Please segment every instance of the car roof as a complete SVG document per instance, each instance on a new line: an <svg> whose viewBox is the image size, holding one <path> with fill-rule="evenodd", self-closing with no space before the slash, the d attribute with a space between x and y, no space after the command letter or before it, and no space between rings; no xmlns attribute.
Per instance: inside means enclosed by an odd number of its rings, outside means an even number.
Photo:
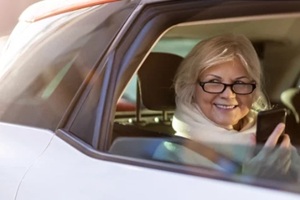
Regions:
<svg viewBox="0 0 300 200"><path fill-rule="evenodd" d="M19 19L21 21L31 22L35 22L46 18L60 14L69 12L81 9L99 5L107 3L115 2L121 0L67 0L63 1L59 0L44 0L31 5L23 12Z"/></svg>

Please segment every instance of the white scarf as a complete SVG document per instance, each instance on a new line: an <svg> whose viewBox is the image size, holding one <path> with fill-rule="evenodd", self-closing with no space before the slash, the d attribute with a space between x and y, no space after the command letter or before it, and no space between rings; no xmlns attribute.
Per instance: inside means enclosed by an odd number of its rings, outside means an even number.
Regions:
<svg viewBox="0 0 300 200"><path fill-rule="evenodd" d="M243 162L252 154L251 146L252 135L254 135L256 127L254 113L250 113L245 121L247 121L242 128L241 131L229 130L219 126L207 118L196 104L185 104L178 101L176 103L176 110L173 117L172 126L176 132L175 135L176 135L191 139L213 149L215 151L236 161ZM161 145L153 156L157 159L165 160L167 158L175 162L220 169L220 167L204 156L192 150L179 145L173 145L171 152L168 147Z"/></svg>
<svg viewBox="0 0 300 200"><path fill-rule="evenodd" d="M184 104L178 101L176 109L173 119L172 125L176 133L176 135L192 139L208 146L220 153L229 157L237 161L243 162L247 157L252 155L251 145L252 136L255 135L256 129L256 117L257 113L253 111L248 116L245 124L240 131L224 129L207 118L196 104ZM211 162L197 153L190 151L192 150L179 148L181 151L176 151L176 161L184 163L187 163L198 166L204 166L216 168L220 167ZM298 177L298 181L300 181L300 158L295 147L292 147L292 169L299 173Z"/></svg>
<svg viewBox="0 0 300 200"><path fill-rule="evenodd" d="M228 155L237 154L238 160L242 160L245 155L247 148L242 148L251 146L255 133L256 129L255 117L255 113L250 113L249 118L248 116L246 122L240 131L233 130L229 130L219 126L207 118L196 104L185 104L181 102L177 101L177 105L172 124L173 127L176 132L175 136L176 135L191 139L199 142L204 143L212 147L219 152L222 152ZM244 149L242 154L241 149Z"/></svg>

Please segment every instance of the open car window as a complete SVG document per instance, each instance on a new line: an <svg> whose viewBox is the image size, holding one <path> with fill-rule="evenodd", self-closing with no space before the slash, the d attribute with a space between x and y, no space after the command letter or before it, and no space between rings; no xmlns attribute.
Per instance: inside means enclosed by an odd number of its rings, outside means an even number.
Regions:
<svg viewBox="0 0 300 200"><path fill-rule="evenodd" d="M172 126L172 119L176 106L175 102L169 99L175 99L173 84L174 73L182 60L194 46L198 42L209 37L225 33L236 33L246 35L252 42L256 50L265 74L267 94L273 107L280 107L288 109L286 130L289 134L293 145L299 154L300 138L300 125L296 120L300 105L298 103L298 111L292 111L281 98L282 93L295 87L295 82L299 81L298 75L300 71L299 63L300 59L300 37L295 33L299 32L300 15L275 15L269 16L238 19L233 18L228 20L212 20L175 25L163 34L153 47L139 69L128 84L118 102L115 117L113 131L113 144L110 150L111 153L123 156L182 165L187 165L227 172L233 175L251 176L251 174L241 174L238 163L245 159L249 152L256 152L261 146L250 147L241 145L215 144L200 144L205 148L194 149L190 147L194 145L183 138L178 139ZM257 177L266 180L285 181L295 184L295 176L300 176L297 172L292 172L285 177L277 177L275 170L269 172L269 176ZM213 148L213 159L217 159L217 164L204 155ZM225 160L229 154L234 154L235 160ZM204 132L206 130L198 130Z"/></svg>

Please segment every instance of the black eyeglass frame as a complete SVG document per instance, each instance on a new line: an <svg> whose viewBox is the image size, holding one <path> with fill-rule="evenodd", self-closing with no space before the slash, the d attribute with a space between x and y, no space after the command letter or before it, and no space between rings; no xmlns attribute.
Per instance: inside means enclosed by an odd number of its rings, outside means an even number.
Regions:
<svg viewBox="0 0 300 200"><path fill-rule="evenodd" d="M223 93L226 89L228 87L230 87L231 91L236 94L241 95L247 95L253 93L253 91L254 91L256 87L256 83L235 83L229 84L218 82L204 82L198 81L198 84L202 87L203 91L204 91L211 94L219 94ZM206 90L205 89L205 84L207 84L208 83L212 83L221 84L225 87L219 92L210 92ZM251 85L252 87L252 88L251 92L247 93L239 93L235 91L234 90L234 85Z"/></svg>

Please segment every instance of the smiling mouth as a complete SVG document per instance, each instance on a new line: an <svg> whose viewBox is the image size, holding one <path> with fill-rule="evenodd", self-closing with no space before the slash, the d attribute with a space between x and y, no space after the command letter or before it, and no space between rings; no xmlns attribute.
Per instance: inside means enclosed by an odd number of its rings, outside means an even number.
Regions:
<svg viewBox="0 0 300 200"><path fill-rule="evenodd" d="M237 105L228 105L218 104L214 104L217 108L231 110L229 109L233 109L237 107Z"/></svg>

